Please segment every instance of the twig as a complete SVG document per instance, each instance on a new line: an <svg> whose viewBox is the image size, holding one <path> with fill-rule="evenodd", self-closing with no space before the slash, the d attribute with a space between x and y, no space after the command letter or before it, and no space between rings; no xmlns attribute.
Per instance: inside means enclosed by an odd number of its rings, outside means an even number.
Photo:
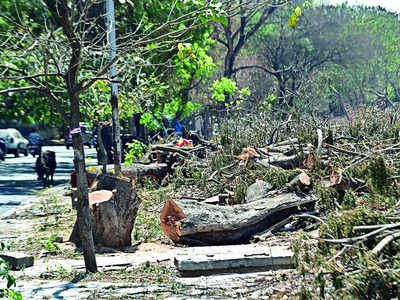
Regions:
<svg viewBox="0 0 400 300"><path fill-rule="evenodd" d="M192 154L189 152L179 148L173 146L159 145L152 145L152 150L158 150L170 152L175 152L180 154L186 157Z"/></svg>
<svg viewBox="0 0 400 300"><path fill-rule="evenodd" d="M221 168L213 172L211 175L207 180L208 181L215 181L213 182L220 183L213 178L213 177L218 174L222 171L226 169L228 169L236 165L237 164L239 163L237 162L235 162L231 164Z"/></svg>
<svg viewBox="0 0 400 300"><path fill-rule="evenodd" d="M346 245L332 257L327 261L328 263L334 260L343 254L347 251L352 248L351 245Z"/></svg>
<svg viewBox="0 0 400 300"><path fill-rule="evenodd" d="M375 292L382 282L384 280L391 275L395 273L400 272L400 267L399 269L395 269L390 272L387 274L376 283L370 294L370 299L373 299L373 297L375 293Z"/></svg>
<svg viewBox="0 0 400 300"><path fill-rule="evenodd" d="M354 243L354 242L367 239L385 230L395 228L400 227L400 223L393 223L395 224L390 224L382 227L369 233L364 235L351 238L335 239L322 239L323 241L331 243Z"/></svg>
<svg viewBox="0 0 400 300"><path fill-rule="evenodd" d="M276 127L274 129L272 132L269 142L269 144L273 144L273 140L274 140L275 133L278 133L279 129L283 126L291 122L292 115L290 115L288 119L286 119L288 120L282 123L278 123L280 124Z"/></svg>
<svg viewBox="0 0 400 300"><path fill-rule="evenodd" d="M196 147L187 151L187 152L192 153L200 150L207 149L207 147L203 146L199 146L201 147Z"/></svg>
<svg viewBox="0 0 400 300"><path fill-rule="evenodd" d="M395 224L393 223L389 224L382 224L372 225L368 225L354 226L353 229L354 231L358 231L371 230L380 228L385 227L387 227L389 225Z"/></svg>
<svg viewBox="0 0 400 300"><path fill-rule="evenodd" d="M299 218L310 218L316 220L321 223L325 225L327 225L327 223L322 219L316 216L309 214L297 214L292 217Z"/></svg>
<svg viewBox="0 0 400 300"><path fill-rule="evenodd" d="M322 142L323 138L322 131L319 127L317 130L318 141L317 150L317 156L320 157L320 155L322 147Z"/></svg>
<svg viewBox="0 0 400 300"><path fill-rule="evenodd" d="M383 250L386 245L387 245L394 240L398 238L400 238L400 232L396 232L396 233L391 234L383 239L373 248L372 253L377 254Z"/></svg>
<svg viewBox="0 0 400 300"><path fill-rule="evenodd" d="M193 197L189 196L181 196L180 199L185 199L194 200L203 201L207 199L205 198Z"/></svg>
<svg viewBox="0 0 400 300"><path fill-rule="evenodd" d="M342 149L329 144L325 144L327 148L330 148L339 152L352 155L364 157L366 157L369 155L361 153L347 150L346 149Z"/></svg>

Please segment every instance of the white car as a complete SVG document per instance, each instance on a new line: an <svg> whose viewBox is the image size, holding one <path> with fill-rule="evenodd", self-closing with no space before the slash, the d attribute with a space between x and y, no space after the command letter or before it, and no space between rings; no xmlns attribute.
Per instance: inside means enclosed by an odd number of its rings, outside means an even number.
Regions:
<svg viewBox="0 0 400 300"><path fill-rule="evenodd" d="M7 129L0 129L0 138L2 138L6 140L7 153L12 153L16 156L14 157L19 157L20 153L23 153L26 157L28 154L28 144L29 144L28 140L24 138L18 130L13 128L9 128Z"/></svg>

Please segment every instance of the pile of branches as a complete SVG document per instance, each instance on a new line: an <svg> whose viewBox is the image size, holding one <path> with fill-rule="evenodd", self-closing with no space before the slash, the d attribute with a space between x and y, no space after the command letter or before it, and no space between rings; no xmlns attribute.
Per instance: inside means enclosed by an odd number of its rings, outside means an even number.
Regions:
<svg viewBox="0 0 400 300"><path fill-rule="evenodd" d="M321 207L327 209L321 220L317 238L306 235L293 246L297 256L299 269L304 275L312 273L315 280L304 290L304 294L310 296L311 290L318 290L321 297L329 296L334 298L353 297L361 299L387 299L399 297L400 262L398 254L400 249L398 241L400 234L400 191L399 187L400 141L400 129L399 110L383 111L374 107L365 107L352 114L351 122L344 122L340 125L327 126L327 134L323 144L323 153L328 156L329 162L328 167L322 167L323 161L319 170L315 170L314 176L319 175L320 182L315 188Z"/></svg>
<svg viewBox="0 0 400 300"><path fill-rule="evenodd" d="M247 203L249 199L249 186L261 180L271 186L264 196L269 197L286 192L299 193L311 195L317 199L315 207L308 214L308 226L317 230L310 234L304 233L293 246L298 260L298 268L304 274L313 278L303 290L304 296L311 295L311 291L319 291L320 296L330 295L335 298L350 296L364 298L382 298L395 297L398 293L397 285L400 275L399 245L397 241L400 236L400 191L399 187L400 171L400 127L399 110L383 111L378 107L367 106L349 114L351 119L320 120L292 114L285 121L275 120L264 114L236 115L221 125L219 134L213 142L217 147L197 146L175 155L180 157L179 163L175 164L173 178L168 179L180 189L178 198L187 198L219 205L235 205ZM279 225L295 221L289 218Z"/></svg>

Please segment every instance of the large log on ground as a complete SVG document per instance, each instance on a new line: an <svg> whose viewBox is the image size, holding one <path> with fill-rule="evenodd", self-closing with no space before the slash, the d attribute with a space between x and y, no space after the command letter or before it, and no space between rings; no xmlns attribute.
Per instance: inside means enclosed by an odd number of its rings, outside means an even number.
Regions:
<svg viewBox="0 0 400 300"><path fill-rule="evenodd" d="M267 168L270 168L271 166L280 167L284 169L293 169L301 166L302 162L302 159L297 155L293 155L287 156L281 153L270 153L268 157L269 158L257 159L256 158L256 162L261 165Z"/></svg>
<svg viewBox="0 0 400 300"><path fill-rule="evenodd" d="M246 243L255 234L263 231L280 221L286 218L304 208L308 209L314 205L316 199L310 196L306 196L302 197L294 193L288 193L269 198L266 198L249 203L231 206L218 206L190 200L168 200L164 206L161 215L161 226L165 234L172 240L178 243L190 245L216 245Z"/></svg>
<svg viewBox="0 0 400 300"><path fill-rule="evenodd" d="M145 176L149 176L161 180L167 175L168 169L167 164L161 163L152 163L148 164L142 163L134 163L129 165L123 164L121 167L123 176L136 180L140 179ZM96 174L100 174L102 167L100 166L95 166L93 171L88 170L89 175L93 178L95 178ZM107 170L109 171L114 169L114 165L107 165Z"/></svg>
<svg viewBox="0 0 400 300"><path fill-rule="evenodd" d="M131 235L136 218L139 205L141 201L137 195L133 181L128 178L119 178L108 175L99 175L96 191L89 193L90 214L91 218L93 237L95 245L99 244L113 248L119 248L131 246ZM81 245L81 239L78 228L78 223L76 222L72 233L69 240L79 246Z"/></svg>

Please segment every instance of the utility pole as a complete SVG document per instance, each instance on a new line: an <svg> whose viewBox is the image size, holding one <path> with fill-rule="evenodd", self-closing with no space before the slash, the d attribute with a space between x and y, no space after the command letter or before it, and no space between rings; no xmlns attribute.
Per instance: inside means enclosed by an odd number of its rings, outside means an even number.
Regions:
<svg viewBox="0 0 400 300"><path fill-rule="evenodd" d="M112 117L113 138L114 158L114 170L116 176L121 176L121 150L120 127L119 113L118 100L118 86L116 82L111 82L111 95ZM115 23L114 4L114 0L107 0L106 5L106 23L108 44L110 45L110 60L114 59L116 55L116 40ZM117 73L115 63L113 63L110 69L110 78L112 81L116 80Z"/></svg>

